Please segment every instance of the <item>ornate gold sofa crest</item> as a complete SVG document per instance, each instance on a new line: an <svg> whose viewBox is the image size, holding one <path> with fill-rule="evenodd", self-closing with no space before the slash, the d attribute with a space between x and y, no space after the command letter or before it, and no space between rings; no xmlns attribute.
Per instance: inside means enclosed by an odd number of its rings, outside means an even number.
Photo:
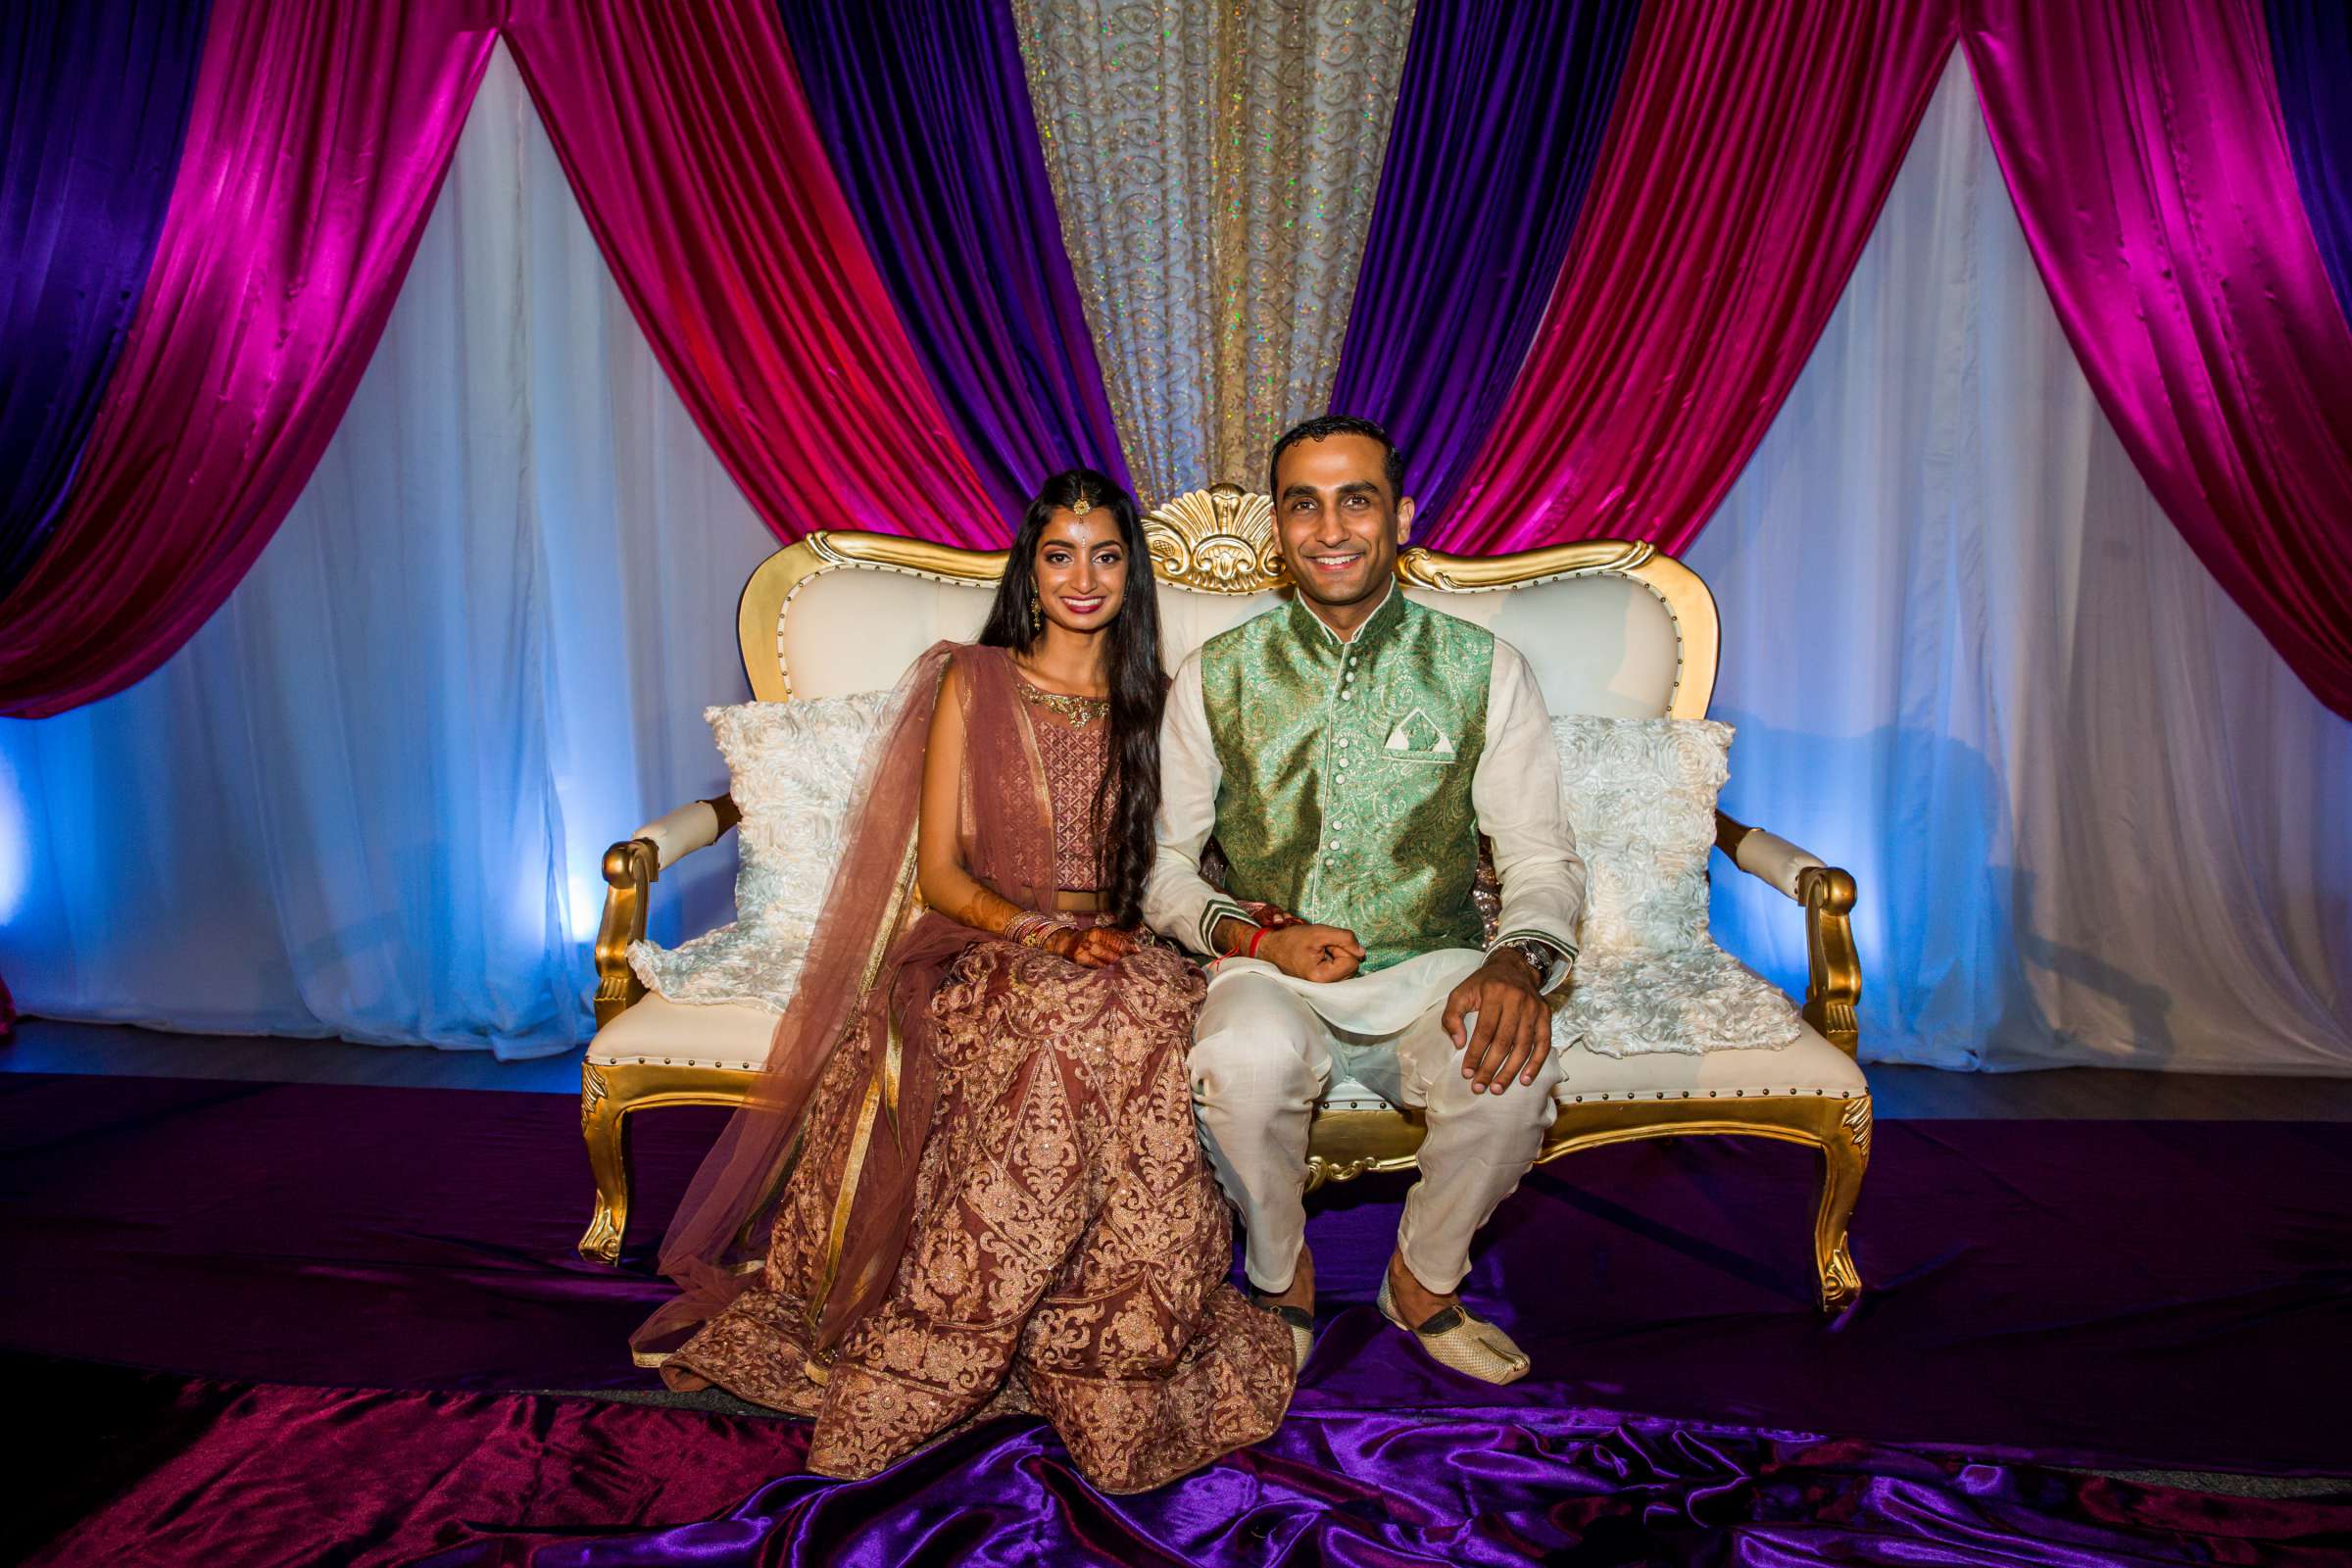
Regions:
<svg viewBox="0 0 2352 1568"><path fill-rule="evenodd" d="M1156 576L1167 585L1218 593L1250 593L1277 587L1287 580L1272 529L1269 498L1223 485L1183 495L1146 518L1146 532Z"/></svg>

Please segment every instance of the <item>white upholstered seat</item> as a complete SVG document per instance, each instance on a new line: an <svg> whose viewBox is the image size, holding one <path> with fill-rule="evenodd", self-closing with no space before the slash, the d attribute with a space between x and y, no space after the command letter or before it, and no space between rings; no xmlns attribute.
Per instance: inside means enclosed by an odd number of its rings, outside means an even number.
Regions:
<svg viewBox="0 0 2352 1568"><path fill-rule="evenodd" d="M1561 1053L1566 1074L1556 1097L1563 1104L1662 1098L1743 1098L1781 1095L1844 1097L1865 1093L1864 1077L1852 1057L1808 1026L1795 1046L1774 1051L1739 1050L1611 1056L1574 1046ZM764 1061L776 1018L765 1008L740 1004L684 1004L651 994L621 1013L595 1036L586 1060L602 1065L700 1066L751 1072ZM1378 1103L1368 1093L1340 1083L1328 1099Z"/></svg>

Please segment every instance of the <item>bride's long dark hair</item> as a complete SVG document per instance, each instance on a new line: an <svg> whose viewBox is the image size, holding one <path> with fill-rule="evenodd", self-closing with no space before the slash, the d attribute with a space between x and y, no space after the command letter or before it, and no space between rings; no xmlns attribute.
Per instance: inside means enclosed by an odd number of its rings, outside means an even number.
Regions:
<svg viewBox="0 0 2352 1568"><path fill-rule="evenodd" d="M1153 827L1160 793L1158 736L1164 693L1154 577L1136 502L1118 483L1094 469L1074 468L1048 477L1025 511L979 643L1027 655L1044 634L1031 618L1037 597L1035 563L1042 531L1056 509L1082 514L1100 506L1112 511L1126 555L1127 572L1122 607L1109 625L1105 674L1109 697L1109 762L1094 812L1098 834L1105 839L1105 908L1120 927L1140 922L1143 885L1154 853Z"/></svg>

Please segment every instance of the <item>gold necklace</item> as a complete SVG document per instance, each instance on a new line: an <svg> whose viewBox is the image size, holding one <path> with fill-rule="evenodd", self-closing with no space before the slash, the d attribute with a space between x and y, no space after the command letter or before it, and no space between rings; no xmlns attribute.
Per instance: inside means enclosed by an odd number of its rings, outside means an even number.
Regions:
<svg viewBox="0 0 2352 1568"><path fill-rule="evenodd" d="M1076 728L1084 728L1097 716L1107 711L1109 699L1088 697L1045 691L1023 678L1016 677L1016 683L1027 701L1034 705L1047 708L1062 715Z"/></svg>

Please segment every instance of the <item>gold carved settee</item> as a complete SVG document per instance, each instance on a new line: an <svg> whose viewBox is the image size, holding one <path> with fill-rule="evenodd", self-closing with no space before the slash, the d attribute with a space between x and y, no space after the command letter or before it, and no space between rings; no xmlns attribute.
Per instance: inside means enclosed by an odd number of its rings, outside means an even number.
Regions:
<svg viewBox="0 0 2352 1568"><path fill-rule="evenodd" d="M1848 919L1854 881L1785 841L1718 814L1718 849L1802 906L1811 963L1800 1039L1788 1048L1609 1056L1570 1047L1558 1114L1542 1158L1647 1136L1746 1135L1817 1147L1825 1161L1813 1235L1821 1303L1835 1310L1860 1291L1845 1233L1870 1152L1871 1099L1855 1058L1859 971ZM1407 549L1397 567L1406 593L1495 630L1530 658L1551 710L1616 717L1705 717L1716 675L1719 632L1713 597L1695 573L1645 544L1595 541L1504 557L1457 558ZM583 1062L582 1119L598 1197L581 1253L610 1263L618 1257L629 1206L628 1121L661 1105L739 1103L766 1053L774 1015L753 1004L683 1004L647 992L627 963L627 947L643 936L650 886L682 856L711 844L737 817L724 798L683 807L609 850L604 866L610 889L597 950L597 1032ZM778 702L887 688L931 642L976 634L1004 557L879 535L818 532L770 557L750 578L738 609L742 656L757 699ZM1147 519L1170 666L1203 640L1268 606L1286 588L1266 498L1222 485L1180 498ZM1423 1132L1417 1117L1391 1109L1362 1087L1339 1081L1321 1102L1310 1135L1309 1186L1410 1166Z"/></svg>

